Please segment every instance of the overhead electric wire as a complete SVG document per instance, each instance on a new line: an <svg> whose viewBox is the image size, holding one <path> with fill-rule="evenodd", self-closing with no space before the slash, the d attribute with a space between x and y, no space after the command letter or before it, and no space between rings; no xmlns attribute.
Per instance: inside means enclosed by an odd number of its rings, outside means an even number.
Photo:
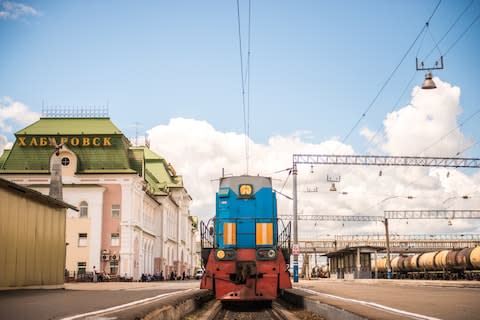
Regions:
<svg viewBox="0 0 480 320"><path fill-rule="evenodd" d="M380 95L393 77L396 72L418 40L427 27L430 21L436 12L442 0L439 0L431 15L423 27L405 53L401 59L384 83L378 92L357 121L347 134L342 140L342 144L345 143L350 136L362 120L367 114L377 100Z"/></svg>
<svg viewBox="0 0 480 320"><path fill-rule="evenodd" d="M292 173L292 170L290 169L284 183L283 184L281 189L280 192L282 192L289 178Z"/></svg>
<svg viewBox="0 0 480 320"><path fill-rule="evenodd" d="M438 51L441 57L442 55L442 53L438 45L439 45L439 42L436 41L428 25L427 24L427 29L430 36L432 40L435 45L434 48L436 48Z"/></svg>
<svg viewBox="0 0 480 320"><path fill-rule="evenodd" d="M460 35L452 44L447 50L445 53L445 56L451 51L461 39L469 30L478 20L480 18L480 14L478 14L466 29Z"/></svg>
<svg viewBox="0 0 480 320"><path fill-rule="evenodd" d="M240 62L241 76L242 98L243 115L245 142L245 147L246 174L248 175L249 169L249 146L248 148L249 140L249 125L248 121L249 115L249 109L250 105L248 101L248 112L247 109L247 105L245 95L245 86L247 81L247 88L249 88L250 50L250 7L251 1L249 1L249 9L248 32L248 50L247 69L245 73L249 76L245 76L244 72L243 57L242 40L241 33L241 28L240 7L239 0L236 1L237 7L237 16L238 30L239 48ZM249 91L247 94L247 99L249 102Z"/></svg>
<svg viewBox="0 0 480 320"><path fill-rule="evenodd" d="M248 25L248 37L247 58L247 111L247 137L250 137L250 74L251 76L250 68L251 46L251 0L249 0ZM248 149L247 153L249 154L249 146L247 143L247 149Z"/></svg>
<svg viewBox="0 0 480 320"><path fill-rule="evenodd" d="M460 20L474 2L474 0L471 0L470 2L464 9L457 18L452 24L449 28L440 39L438 42L438 44L442 43L443 41L447 36L450 32ZM435 49L435 47L433 47L423 60L427 59L433 52Z"/></svg>
<svg viewBox="0 0 480 320"><path fill-rule="evenodd" d="M473 143L469 146L461 151L457 152L456 156L457 155L458 156L465 152L466 151L470 149L476 145L480 143L480 139L479 141L477 141Z"/></svg>
<svg viewBox="0 0 480 320"><path fill-rule="evenodd" d="M447 133L438 140L426 148L416 154L416 156L420 155L421 154L432 147L433 145L437 144L441 141L446 137L469 121L477 115L480 114L480 108L479 108L471 115L461 123ZM458 152L454 155L451 156L453 157L457 157L464 152L479 143L480 143L480 141L476 141L478 142L474 143L468 147L463 150ZM404 189L414 184L424 178L424 176L422 176L418 178L409 183L405 186L403 186Z"/></svg>
<svg viewBox="0 0 480 320"><path fill-rule="evenodd" d="M402 91L402 92L393 106L388 113L392 113L398 106L401 100L404 96L414 79L415 79L417 72L415 71L407 84ZM378 135L381 129L383 124L381 123L375 132L375 133L369 140L365 149L364 150L373 143L375 139ZM383 135L382 133L382 138L385 137L385 132Z"/></svg>
<svg viewBox="0 0 480 320"><path fill-rule="evenodd" d="M430 51L422 60L423 61L429 58L435 49L439 49L438 50L441 56L442 54L439 46L447 36L450 32L461 19L474 2L474 0L471 0L466 6L456 19L450 26L448 29L443 35L438 42L436 42L430 30L429 31L433 41L434 41L435 45ZM415 71L412 77L407 85L402 92L399 98L394 105L394 106L390 111L390 113L394 111L398 105L398 104L408 88L415 77L416 71ZM370 138L364 151L370 146L371 146L381 129L382 125L381 123L374 135ZM424 33L421 43L417 51L417 56L418 56L421 48L421 44L422 44L427 33ZM381 135L385 138L385 133Z"/></svg>
<svg viewBox="0 0 480 320"><path fill-rule="evenodd" d="M394 106L390 109L389 113L393 112L398 106L401 100L407 91L414 79L417 73L416 69L411 77L409 81L402 91L402 92L396 101L393 105ZM367 143L367 145L364 150L364 153L368 147L371 146L381 129L383 123L381 123L375 132L375 134L371 137ZM419 46L417 50L417 54L416 55L418 56L425 38L426 34L424 31L424 33ZM383 133L381 138L385 137L385 133Z"/></svg>
<svg viewBox="0 0 480 320"><path fill-rule="evenodd" d="M478 114L480 113L480 109L477 109L475 112L462 122L454 128L452 129L437 140L427 147L418 153L416 154L419 155L423 153L442 141L444 139L455 131L460 128Z"/></svg>
<svg viewBox="0 0 480 320"><path fill-rule="evenodd" d="M460 124L429 146L418 153L420 154L431 148L434 145L438 143L457 129L464 125L465 123L469 121L475 116L480 113L480 109L477 109L476 111ZM480 14L478 14L461 34L457 38L447 50L444 55L445 57L451 50L463 37L478 20L480 18ZM471 5L473 1L466 6L466 7L452 25L447 31L440 41L442 41ZM480 141L477 141L461 151L456 152L456 154L452 156L457 157L473 147L473 146L477 145ZM415 183L424 178L423 176L409 183L406 187L410 186ZM429 55L434 50L433 48Z"/></svg>

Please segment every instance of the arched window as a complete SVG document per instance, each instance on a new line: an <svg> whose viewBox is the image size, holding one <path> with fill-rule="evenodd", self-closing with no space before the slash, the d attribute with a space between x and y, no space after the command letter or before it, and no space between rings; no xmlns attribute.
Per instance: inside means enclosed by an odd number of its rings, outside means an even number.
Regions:
<svg viewBox="0 0 480 320"><path fill-rule="evenodd" d="M88 217L88 203L84 201L82 201L79 206L80 210L79 216L82 217Z"/></svg>

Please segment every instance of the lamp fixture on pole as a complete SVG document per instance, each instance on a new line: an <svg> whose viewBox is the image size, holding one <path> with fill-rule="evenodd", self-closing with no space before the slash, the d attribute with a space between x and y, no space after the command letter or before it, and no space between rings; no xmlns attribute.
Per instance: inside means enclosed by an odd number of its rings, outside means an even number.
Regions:
<svg viewBox="0 0 480 320"><path fill-rule="evenodd" d="M329 190L329 191L336 192L337 190L335 184L335 182L340 182L341 180L341 176L339 175L328 175L327 173L327 182L332 182L331 186Z"/></svg>
<svg viewBox="0 0 480 320"><path fill-rule="evenodd" d="M427 71L425 74L425 78L423 83L422 85L422 89L434 89L436 88L436 84L434 82L432 78L433 78L431 70L439 70L444 68L443 57L442 55L440 58L440 63L436 61L434 66L432 67L424 67L424 63L422 60L419 64L419 61L417 57L416 60L416 70L419 71Z"/></svg>

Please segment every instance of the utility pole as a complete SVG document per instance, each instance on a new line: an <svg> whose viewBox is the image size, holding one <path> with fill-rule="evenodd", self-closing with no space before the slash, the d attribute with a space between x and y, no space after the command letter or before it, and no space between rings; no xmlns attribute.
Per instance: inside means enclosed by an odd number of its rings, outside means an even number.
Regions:
<svg viewBox="0 0 480 320"><path fill-rule="evenodd" d="M390 256L390 248L389 235L388 222L388 218L385 218L384 221L385 230L386 242L386 246L387 254L386 259L387 275L387 279L392 279L392 270Z"/></svg>
<svg viewBox="0 0 480 320"><path fill-rule="evenodd" d="M297 200L297 167L295 163L294 163L292 167L293 185L293 234L294 246L298 248L298 223ZM293 258L293 280L294 282L298 282L298 254L294 253Z"/></svg>

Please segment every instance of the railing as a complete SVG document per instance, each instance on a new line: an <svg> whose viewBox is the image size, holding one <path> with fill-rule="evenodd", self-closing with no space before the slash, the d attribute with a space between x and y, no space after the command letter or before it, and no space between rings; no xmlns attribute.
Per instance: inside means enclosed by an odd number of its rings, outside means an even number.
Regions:
<svg viewBox="0 0 480 320"><path fill-rule="evenodd" d="M278 236L278 247L283 248L281 249L286 249L290 250L291 246L291 222L288 222L288 223L283 230Z"/></svg>
<svg viewBox="0 0 480 320"><path fill-rule="evenodd" d="M472 239L442 239L406 240L394 239L390 240L390 248L391 252L399 253L414 252L422 252L469 247L480 246L480 240L476 240L472 234ZM326 253L350 247L365 246L382 247L386 248L386 243L385 239L371 239L349 240L334 240L330 239L326 240L321 240L299 241L300 251L303 253Z"/></svg>
<svg viewBox="0 0 480 320"><path fill-rule="evenodd" d="M480 234L460 234L456 233L442 234L397 234L393 233L389 235L389 240L460 240L476 240L480 241ZM364 240L368 241L377 240L385 240L386 237L385 234L356 234L354 235L335 235L334 239L338 241L341 240L350 240L359 241Z"/></svg>
<svg viewBox="0 0 480 320"><path fill-rule="evenodd" d="M201 242L201 247L202 249L213 248L214 246L214 232L211 232L213 226L210 226L210 221L212 220L209 220L208 224L205 224L202 220L200 224Z"/></svg>

